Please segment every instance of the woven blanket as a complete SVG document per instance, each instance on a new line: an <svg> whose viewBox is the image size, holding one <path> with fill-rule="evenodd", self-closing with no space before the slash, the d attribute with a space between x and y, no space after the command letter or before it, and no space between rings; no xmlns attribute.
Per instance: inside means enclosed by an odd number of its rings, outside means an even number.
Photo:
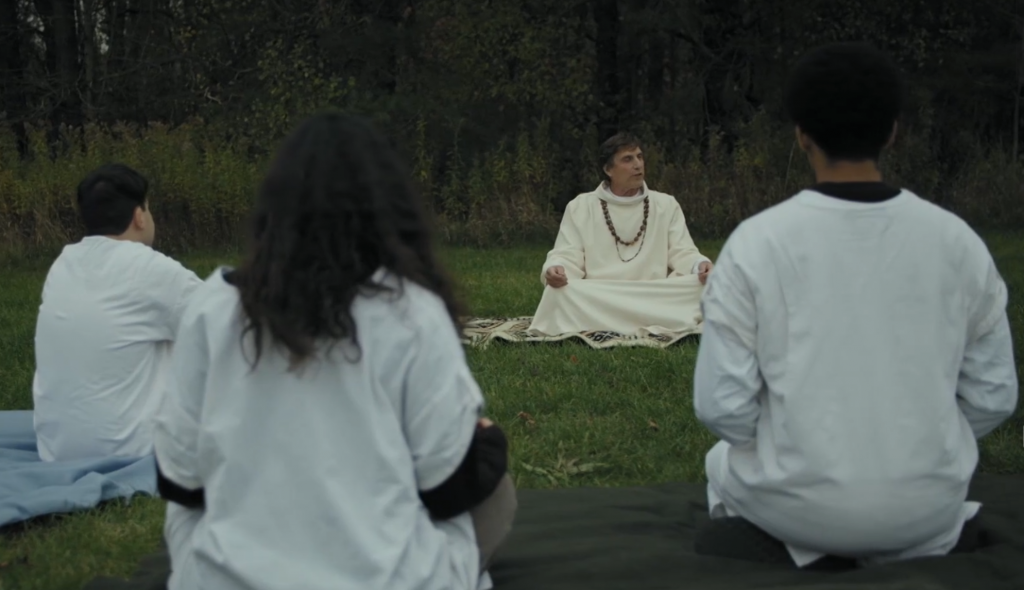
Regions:
<svg viewBox="0 0 1024 590"><path fill-rule="evenodd" d="M547 343L573 340L581 342L595 349L604 349L616 347L634 347L667 348L684 340L699 336L699 328L695 331L681 334L665 335L657 334L629 335L604 331L588 331L577 333L570 333L553 336L535 336L528 332L533 317L475 318L467 321L463 334L463 344L475 347L482 347L494 342L515 343Z"/></svg>

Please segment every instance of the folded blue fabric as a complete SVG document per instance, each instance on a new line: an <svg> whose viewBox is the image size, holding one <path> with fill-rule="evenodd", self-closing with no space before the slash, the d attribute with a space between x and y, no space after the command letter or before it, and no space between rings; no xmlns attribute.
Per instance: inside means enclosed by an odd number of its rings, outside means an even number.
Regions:
<svg viewBox="0 0 1024 590"><path fill-rule="evenodd" d="M31 411L0 411L0 528L44 515L89 510L108 500L131 497L137 494L156 495L156 465L153 457L135 458L116 457L55 462L43 462L38 455Z"/></svg>

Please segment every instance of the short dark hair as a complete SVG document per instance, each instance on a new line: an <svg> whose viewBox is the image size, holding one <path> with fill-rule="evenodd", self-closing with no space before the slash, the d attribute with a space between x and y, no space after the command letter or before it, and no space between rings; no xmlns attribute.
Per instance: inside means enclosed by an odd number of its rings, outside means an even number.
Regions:
<svg viewBox="0 0 1024 590"><path fill-rule="evenodd" d="M122 164L114 163L102 166L94 170L77 186L77 202L80 215L85 227L86 235L120 235L128 229L137 208L145 209L147 205L148 180L131 168Z"/></svg>
<svg viewBox="0 0 1024 590"><path fill-rule="evenodd" d="M350 341L360 354L357 324L352 309L358 297L402 290L407 282L431 291L443 303L457 331L464 315L452 281L435 253L434 236L425 202L416 188L411 170L389 140L364 118L329 111L307 118L284 140L259 188L245 259L232 276L246 317L243 335L252 334L255 353L251 366L256 367L267 343L286 352L294 369L314 357L321 342ZM374 275L382 267L402 282L395 289Z"/></svg>
<svg viewBox="0 0 1024 590"><path fill-rule="evenodd" d="M599 148L598 161L598 167L602 178L606 180L609 178L605 170L610 165L614 162L615 155L625 149L631 149L636 148L643 149L643 145L639 137L629 132L619 132L606 140Z"/></svg>
<svg viewBox="0 0 1024 590"><path fill-rule="evenodd" d="M889 55L866 43L835 43L814 49L800 59L790 74L784 98L786 111L795 124L815 142L830 160L877 160L891 136L894 124L900 119L904 101L904 85L899 69Z"/></svg>

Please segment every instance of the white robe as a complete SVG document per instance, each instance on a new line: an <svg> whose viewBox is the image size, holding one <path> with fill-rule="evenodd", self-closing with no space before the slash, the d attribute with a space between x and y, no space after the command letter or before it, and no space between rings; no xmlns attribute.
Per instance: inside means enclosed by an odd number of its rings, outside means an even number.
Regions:
<svg viewBox="0 0 1024 590"><path fill-rule="evenodd" d="M1014 414L1019 390L1007 312L1007 289L983 241L961 220L908 191L879 204L842 201L809 190L744 222L728 240L709 279L703 301L705 319L694 379L695 414L721 441L707 454L708 502L712 517L738 514L784 542L797 565L803 566L829 554L852 557L871 564L946 554L956 545L963 523L978 511L980 504L965 500L978 459L977 441Z"/></svg>
<svg viewBox="0 0 1024 590"><path fill-rule="evenodd" d="M634 336L657 334L677 337L699 332L701 323L700 299L704 288L696 275L700 262L711 261L699 252L688 230L681 207L673 196L648 189L645 183L642 193L633 197L620 197L611 193L603 184L594 191L579 195L568 204L553 249L549 252L541 274L545 290L530 327L532 334L551 336L589 331L608 331ZM617 243L607 226L600 201L607 202L611 219L620 238L627 241L635 237L643 222L644 195L651 200L646 236L630 247ZM546 286L545 272L553 266L563 266L569 283L560 289Z"/></svg>

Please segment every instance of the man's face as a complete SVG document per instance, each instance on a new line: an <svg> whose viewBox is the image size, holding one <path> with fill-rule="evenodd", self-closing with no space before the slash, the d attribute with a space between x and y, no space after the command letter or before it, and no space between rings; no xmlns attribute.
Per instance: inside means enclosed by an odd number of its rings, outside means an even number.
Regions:
<svg viewBox="0 0 1024 590"><path fill-rule="evenodd" d="M612 186L620 190L629 190L642 188L644 180L644 162L643 155L639 147L620 150L615 156L611 165L605 170L610 178Z"/></svg>

